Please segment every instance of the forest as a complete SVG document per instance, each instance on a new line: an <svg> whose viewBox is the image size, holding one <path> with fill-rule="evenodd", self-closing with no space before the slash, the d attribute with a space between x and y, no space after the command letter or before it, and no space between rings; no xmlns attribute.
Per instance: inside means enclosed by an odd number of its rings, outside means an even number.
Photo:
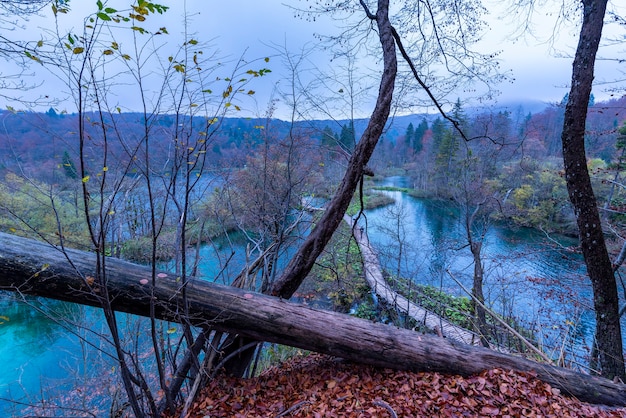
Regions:
<svg viewBox="0 0 626 418"><path fill-rule="evenodd" d="M30 67L44 68L66 84L71 103L28 101L19 94L41 87L24 85L21 77L2 77L2 95L18 102L0 113L0 327L38 314L80 343L70 384L56 388L34 386L36 393L0 392L1 412L53 416L193 416L192 405L219 402L205 391L234 377L252 377L305 350L403 371L501 375L498 366L532 374L566 395L596 404L626 407L623 337L626 287L622 272L626 253L625 210L626 95L618 87L612 99L596 101L592 92L594 63L604 20L626 23L604 0L572 1L567 10L580 17L580 41L574 58L570 91L562 100L531 111L523 106L477 106L459 94L454 100L438 98L476 80L488 86L502 80L494 54L474 53L469 46L481 39L480 23L486 10L478 0L452 8L444 0L397 7L390 0L316 3L301 16L360 16L341 37L328 37L343 74L316 74L308 84L302 80L308 65L300 55L284 49L276 56L222 62L210 46L185 33L178 47L161 40L173 31L161 25L175 7L141 0L121 5L98 1L79 26L65 30L64 20L72 13L72 2L43 0L0 7L3 24L11 25L14 14L47 14L57 25L38 40L0 38L0 55L26 73ZM561 277L539 278L526 274L522 288L545 279L556 304L566 300L590 312L593 331L549 343L521 317L521 308L501 303L487 286L494 281L489 251L495 231L536 233L544 243L514 258L528 258L545 251L582 267L585 294ZM469 266L459 281L448 264L411 276L418 260L392 192L446 213L456 235L445 236L428 256L464 251ZM241 116L259 88L274 72L278 60L285 69L278 94L257 117ZM409 301L476 336L472 344L460 343L409 314ZM385 242L371 258L362 249L376 237L373 210L391 208L384 227ZM385 302L369 280L377 256L382 260L382 279L395 295ZM367 51L377 57L377 68L357 81L358 58ZM575 317L556 322L548 327L582 333ZM285 416L312 403L282 405L267 416ZM427 286L438 274L456 280L459 286ZM128 110L119 104L124 95L139 97L140 107ZM396 407L379 399L377 405L394 417ZM575 338L586 340L582 350L566 347ZM357 118L357 107L371 107L370 117ZM413 102L427 102L432 111L417 112ZM382 186L388 178L402 179L403 186ZM505 412L489 404L482 414ZM500 277L517 277L518 272L504 271ZM279 102L289 109L278 115Z"/></svg>

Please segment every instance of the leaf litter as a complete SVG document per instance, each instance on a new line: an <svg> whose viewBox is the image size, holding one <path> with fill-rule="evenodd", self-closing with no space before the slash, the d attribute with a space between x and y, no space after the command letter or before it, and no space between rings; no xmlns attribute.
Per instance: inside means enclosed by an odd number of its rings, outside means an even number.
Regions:
<svg viewBox="0 0 626 418"><path fill-rule="evenodd" d="M268 369L257 377L244 379L221 376L213 380L199 395L188 416L205 418L228 417L460 417L626 417L626 408L610 408L588 404L560 394L559 390L540 380L533 374L500 369L490 369L478 375L467 377L429 372L418 373L385 369L345 362L326 355L312 354L296 357Z"/></svg>

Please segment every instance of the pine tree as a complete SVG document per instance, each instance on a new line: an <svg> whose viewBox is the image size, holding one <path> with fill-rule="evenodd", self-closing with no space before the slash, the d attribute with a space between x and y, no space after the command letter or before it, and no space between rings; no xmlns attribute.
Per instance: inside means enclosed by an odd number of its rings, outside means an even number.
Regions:
<svg viewBox="0 0 626 418"><path fill-rule="evenodd" d="M349 126L343 125L339 139L341 147L348 151L352 151L355 146L355 137L354 126L353 121L350 121Z"/></svg>
<svg viewBox="0 0 626 418"><path fill-rule="evenodd" d="M415 154L419 154L423 148L423 138L425 134L428 129L428 123L424 117L415 130L412 144Z"/></svg>
<svg viewBox="0 0 626 418"><path fill-rule="evenodd" d="M322 131L320 141L322 146L324 146L329 147L337 144L336 137L336 136L330 127L326 126Z"/></svg>
<svg viewBox="0 0 626 418"><path fill-rule="evenodd" d="M407 149L412 148L412 144L414 140L415 135L415 131L414 127L412 123L409 123L409 124L406 130L405 137L405 144Z"/></svg>
<svg viewBox="0 0 626 418"><path fill-rule="evenodd" d="M74 164L70 156L67 151L65 151L62 158L62 163L65 173L68 178L75 179L78 177L78 173Z"/></svg>

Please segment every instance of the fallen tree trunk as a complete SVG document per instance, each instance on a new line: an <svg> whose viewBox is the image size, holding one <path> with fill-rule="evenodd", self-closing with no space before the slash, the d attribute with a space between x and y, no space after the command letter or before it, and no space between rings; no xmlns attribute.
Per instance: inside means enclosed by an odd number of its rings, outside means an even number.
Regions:
<svg viewBox="0 0 626 418"><path fill-rule="evenodd" d="M626 385L614 383L602 378L585 375L571 370L538 363L523 358L455 342L450 340L368 321L333 312L314 309L273 297L194 279L188 284L187 295L189 302L190 322L198 326L208 326L258 340L278 343L336 356L357 362L390 368L417 371L433 371L466 375L477 373L485 369L500 368L535 372L539 378L566 393L587 402L611 405L626 405ZM98 289L93 287L90 277L95 275L95 255L77 250L62 251L44 243L0 233L0 289L95 306L99 306ZM151 269L117 259L107 259L107 272L109 292L114 310L145 316L149 314ZM177 307L182 305L180 284L173 275L159 274L155 291L157 318L180 321Z"/></svg>

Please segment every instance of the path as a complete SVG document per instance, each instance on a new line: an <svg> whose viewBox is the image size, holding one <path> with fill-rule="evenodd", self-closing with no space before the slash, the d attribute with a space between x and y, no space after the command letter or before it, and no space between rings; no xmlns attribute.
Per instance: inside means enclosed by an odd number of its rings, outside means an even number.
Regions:
<svg viewBox="0 0 626 418"><path fill-rule="evenodd" d="M353 219L346 214L343 219L349 224L352 229L354 238L358 244L362 254L365 273L365 277L370 286L378 296L387 302L390 306L394 306L418 322L423 324L428 328L447 338L453 339L467 344L476 345L480 345L480 339L478 335L464 328L457 326L436 314L427 310L395 292L384 279L382 273L377 255L369 244L369 240L366 233L363 228L352 228Z"/></svg>

